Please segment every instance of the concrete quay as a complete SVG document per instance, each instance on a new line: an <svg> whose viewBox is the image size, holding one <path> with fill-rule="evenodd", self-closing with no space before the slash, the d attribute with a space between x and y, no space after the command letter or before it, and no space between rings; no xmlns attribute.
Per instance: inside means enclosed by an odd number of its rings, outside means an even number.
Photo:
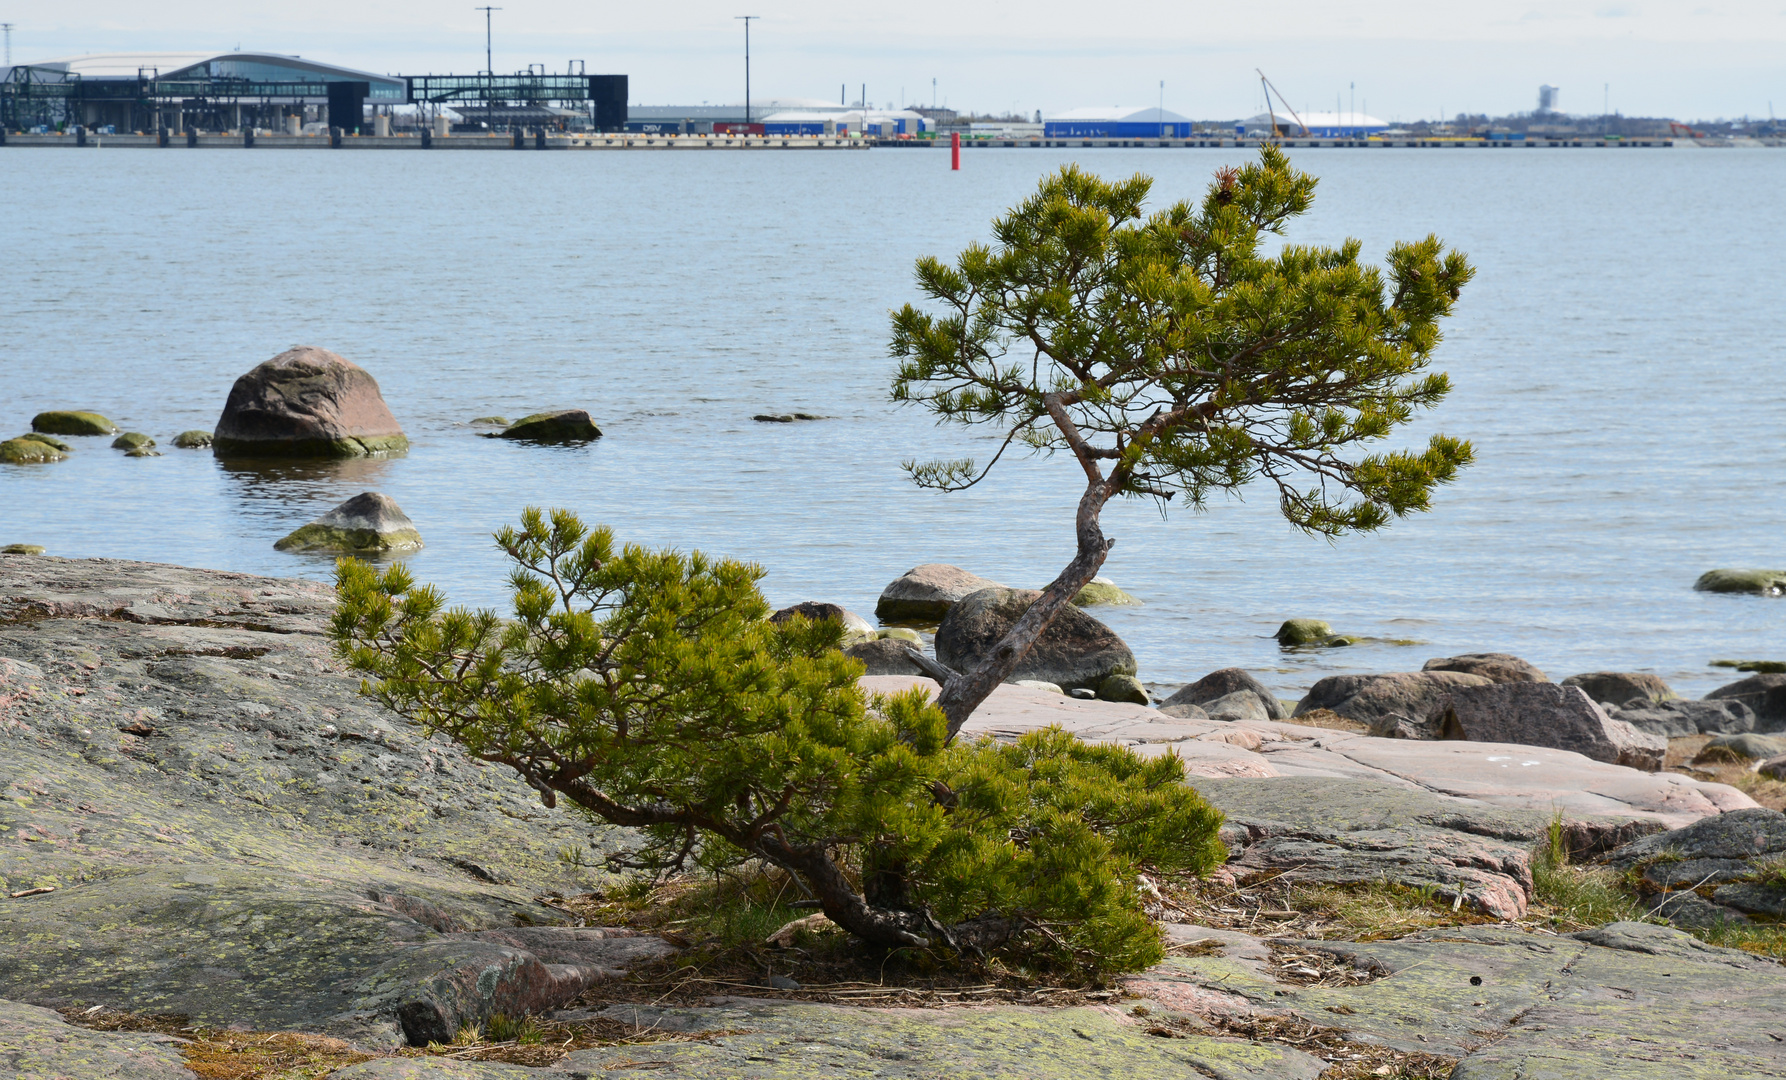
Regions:
<svg viewBox="0 0 1786 1080"><path fill-rule="evenodd" d="M72 134L0 134L0 146L21 147L205 149L406 150L780 150L867 149L871 143L860 139L814 136L649 135L632 133L547 135L463 135L422 137L414 135L358 136L243 134L174 134L165 138L152 134Z"/></svg>

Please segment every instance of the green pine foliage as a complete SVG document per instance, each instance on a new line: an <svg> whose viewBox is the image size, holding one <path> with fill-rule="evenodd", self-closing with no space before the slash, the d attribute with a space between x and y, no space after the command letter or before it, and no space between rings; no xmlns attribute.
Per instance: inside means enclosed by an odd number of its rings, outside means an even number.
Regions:
<svg viewBox="0 0 1786 1080"><path fill-rule="evenodd" d="M1013 744L950 742L944 716L921 691L869 699L857 684L863 665L837 651L843 628L834 621L769 623L755 565L616 543L608 528L589 529L569 511L529 509L495 539L513 562L511 616L448 607L439 589L418 584L401 563L382 571L351 558L339 561L333 635L338 654L367 677L361 688L401 715L452 738L473 756L514 769L551 806L563 797L600 820L637 829L639 842L620 863L663 873L698 865L711 871L759 859L793 873L838 925L872 944L969 952L1002 949L1095 971L1137 970L1162 956L1158 933L1141 910L1140 874L1206 873L1225 857L1216 835L1221 816L1184 783L1182 763L1170 754L1146 760L1124 748L1086 746L1057 729L1030 733Z"/></svg>
<svg viewBox="0 0 1786 1080"><path fill-rule="evenodd" d="M1284 515L1298 528L1325 535L1380 528L1393 517L1429 508L1431 492L1472 461L1468 443L1436 434L1423 450L1354 455L1355 447L1383 439L1450 391L1446 375L1425 372L1445 318L1474 272L1462 254L1444 249L1436 236L1392 246L1384 268L1361 264L1358 240L1333 247L1267 246L1312 205L1316 179L1291 167L1280 147L1265 145L1256 164L1220 170L1200 202L1183 201L1147 215L1148 177L1106 182L1072 164L1043 179L1036 193L993 223L994 244L969 246L953 266L929 257L917 263L917 285L935 310L907 306L893 315L891 352L900 361L892 396L924 406L944 420L995 428L1009 445L1075 453L1084 465L1108 465L1108 494L1168 499L1179 493L1200 508L1214 490L1237 489L1262 478L1276 486ZM978 481L998 458L983 467L970 460L906 464L918 484L952 490Z"/></svg>

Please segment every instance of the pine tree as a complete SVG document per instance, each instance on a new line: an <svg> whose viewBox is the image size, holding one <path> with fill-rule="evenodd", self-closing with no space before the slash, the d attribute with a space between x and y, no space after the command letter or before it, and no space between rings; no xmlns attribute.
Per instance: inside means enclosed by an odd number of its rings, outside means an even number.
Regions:
<svg viewBox="0 0 1786 1080"><path fill-rule="evenodd" d="M1429 509L1432 492L1472 461L1469 443L1436 434L1421 452L1355 453L1442 400L1450 388L1445 374L1426 372L1443 320L1474 273L1465 258L1432 237L1390 248L1386 271L1361 264L1356 239L1335 248L1287 245L1272 253L1267 244L1311 206L1316 180L1290 166L1281 149L1267 144L1255 164L1219 170L1199 205L1185 200L1144 217L1150 178L1108 182L1070 165L1043 180L1037 193L993 223L994 244L969 246L951 266L931 257L917 263L916 283L935 311L907 305L893 315L891 351L899 361L892 397L927 408L940 419L992 430L1003 438L991 461L906 462L907 471L920 486L954 491L982 482L1009 447L1071 454L1086 476L1075 519L1076 554L975 671L954 673L929 664L944 684L938 697L952 738L973 711L1016 667L1057 614L1100 569L1113 542L1100 527L1101 510L1116 496L1184 500L1201 509L1211 493L1263 481L1275 485L1283 515L1296 527L1325 537L1380 528L1397 516Z"/></svg>

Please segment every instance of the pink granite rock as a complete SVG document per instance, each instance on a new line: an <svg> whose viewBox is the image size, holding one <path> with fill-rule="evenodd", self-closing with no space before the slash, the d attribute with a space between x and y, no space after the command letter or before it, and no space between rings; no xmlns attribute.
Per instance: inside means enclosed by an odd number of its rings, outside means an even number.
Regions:
<svg viewBox="0 0 1786 1080"><path fill-rule="evenodd" d="M1536 682L1511 682L1457 689L1448 696L1440 723L1442 738L1520 744L1570 750L1595 760L1612 762L1650 772L1659 770L1667 750L1667 740L1611 718L1578 687Z"/></svg>

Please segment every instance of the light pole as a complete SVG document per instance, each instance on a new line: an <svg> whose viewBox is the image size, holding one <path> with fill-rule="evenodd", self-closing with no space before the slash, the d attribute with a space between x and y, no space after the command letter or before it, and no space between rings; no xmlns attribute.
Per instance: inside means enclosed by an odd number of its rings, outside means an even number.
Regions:
<svg viewBox="0 0 1786 1080"><path fill-rule="evenodd" d="M15 24L9 22L0 24L0 29L4 34L4 65L9 68L12 66L11 49L11 33Z"/></svg>
<svg viewBox="0 0 1786 1080"><path fill-rule="evenodd" d="M486 18L486 127L493 132L493 112L492 108L493 88L493 60L491 30L491 13L495 10L503 10L499 7L483 6L474 9L485 11Z"/></svg>
<svg viewBox="0 0 1786 1080"><path fill-rule="evenodd" d="M749 135L749 127L751 123L750 82L749 22L761 16L747 15L734 17L744 22L745 39L746 125L745 135Z"/></svg>
<svg viewBox="0 0 1786 1080"><path fill-rule="evenodd" d="M1159 104L1157 116L1159 123L1160 138L1165 138L1165 125L1163 109L1163 93L1164 81L1160 79L1159 88Z"/></svg>

